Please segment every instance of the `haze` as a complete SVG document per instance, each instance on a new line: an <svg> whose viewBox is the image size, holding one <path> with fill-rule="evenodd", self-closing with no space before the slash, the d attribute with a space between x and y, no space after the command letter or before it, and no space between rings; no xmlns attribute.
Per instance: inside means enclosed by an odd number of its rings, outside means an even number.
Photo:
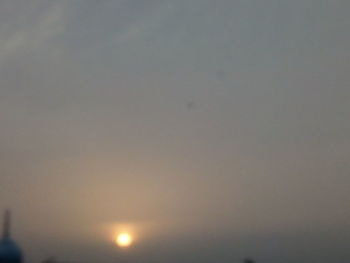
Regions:
<svg viewBox="0 0 350 263"><path fill-rule="evenodd" d="M14 236L24 249L27 262L37 262L51 255L69 262L192 262L241 262L245 256L264 263L349 262L350 222L349 162L350 150L350 76L350 2L346 0L323 1L307 0L85 0L66 1L22 0L2 0L0 7L0 209L10 207L14 213ZM140 238L127 253L119 251L110 239L110 228L119 224L131 224Z"/></svg>

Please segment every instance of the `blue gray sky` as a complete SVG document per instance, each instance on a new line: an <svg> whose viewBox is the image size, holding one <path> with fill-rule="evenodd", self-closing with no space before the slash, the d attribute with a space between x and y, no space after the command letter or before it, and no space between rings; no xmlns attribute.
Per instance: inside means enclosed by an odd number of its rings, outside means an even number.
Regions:
<svg viewBox="0 0 350 263"><path fill-rule="evenodd" d="M1 0L0 8L0 207L11 207L14 212L14 235L25 251L27 262L34 262L51 255L72 262L174 262L241 262L247 255L263 263L350 262L348 246L350 239L349 187L350 183L350 87L350 2L346 0L122 0ZM110 229L121 224L130 224L138 239L129 251L120 251L110 242Z"/></svg>

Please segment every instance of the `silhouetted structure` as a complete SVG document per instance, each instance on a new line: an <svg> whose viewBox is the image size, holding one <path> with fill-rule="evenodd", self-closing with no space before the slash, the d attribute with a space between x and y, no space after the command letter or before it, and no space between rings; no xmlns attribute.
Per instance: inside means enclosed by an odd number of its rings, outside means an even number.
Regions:
<svg viewBox="0 0 350 263"><path fill-rule="evenodd" d="M10 211L6 210L4 215L3 228L2 238L0 241L0 263L22 263L22 253L20 249L17 245L11 238L11 234L10 230L11 226L11 218Z"/></svg>
<svg viewBox="0 0 350 263"><path fill-rule="evenodd" d="M48 258L41 262L44 263L56 263L57 262L54 257L50 257Z"/></svg>
<svg viewBox="0 0 350 263"><path fill-rule="evenodd" d="M245 260L244 258L244 263L255 263L255 261L251 259L247 258Z"/></svg>
<svg viewBox="0 0 350 263"><path fill-rule="evenodd" d="M65 262L59 261L57 261L55 257L50 257L42 261L42 263L63 263Z"/></svg>

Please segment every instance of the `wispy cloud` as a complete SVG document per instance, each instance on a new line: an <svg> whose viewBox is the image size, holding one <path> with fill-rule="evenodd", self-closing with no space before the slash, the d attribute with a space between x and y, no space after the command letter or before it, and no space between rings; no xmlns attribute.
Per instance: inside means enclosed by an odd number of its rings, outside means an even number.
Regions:
<svg viewBox="0 0 350 263"><path fill-rule="evenodd" d="M64 6L61 4L55 4L48 8L38 15L38 17L34 23L30 24L23 24L17 27L7 35L1 33L1 27L0 30L0 64L8 57L15 54L25 50L28 51L35 49L39 49L53 37L62 33L64 29L64 25L63 10Z"/></svg>

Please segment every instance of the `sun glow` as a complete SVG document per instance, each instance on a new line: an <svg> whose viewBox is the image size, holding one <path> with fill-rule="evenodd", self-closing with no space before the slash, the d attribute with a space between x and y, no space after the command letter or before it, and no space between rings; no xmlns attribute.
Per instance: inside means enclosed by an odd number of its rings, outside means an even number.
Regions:
<svg viewBox="0 0 350 263"><path fill-rule="evenodd" d="M116 244L121 247L128 247L132 244L133 240L132 236L128 233L122 233L118 234L115 240Z"/></svg>

